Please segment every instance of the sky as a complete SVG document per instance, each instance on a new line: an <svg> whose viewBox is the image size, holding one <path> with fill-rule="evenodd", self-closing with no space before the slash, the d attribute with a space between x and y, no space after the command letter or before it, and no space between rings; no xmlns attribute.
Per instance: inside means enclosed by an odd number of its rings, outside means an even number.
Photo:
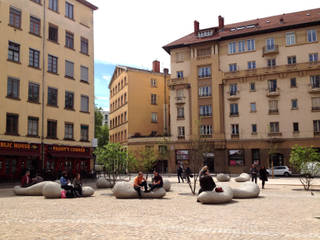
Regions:
<svg viewBox="0 0 320 240"><path fill-rule="evenodd" d="M104 0L87 0L100 8L94 12L95 84L95 101L96 105L106 110L109 110L109 95L108 86L114 69L116 65L124 65L146 69L151 69L153 60L160 60L160 68L170 68L170 55L163 50L163 46L188 34L193 32L193 23L195 19L200 22L200 29L212 27L218 25L218 16L220 15L224 17L225 24L229 24L244 21L276 15L316 8L319 8L319 0L298 1L288 0L270 0L266 1L248 0L226 0L222 1L206 0Z"/></svg>

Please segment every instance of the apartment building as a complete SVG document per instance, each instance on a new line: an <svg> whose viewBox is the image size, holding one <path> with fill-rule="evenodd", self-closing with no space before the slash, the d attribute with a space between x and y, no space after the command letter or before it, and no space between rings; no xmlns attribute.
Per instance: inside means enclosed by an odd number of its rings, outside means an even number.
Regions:
<svg viewBox="0 0 320 240"><path fill-rule="evenodd" d="M209 158L206 163L210 165L211 170L237 173L248 170L253 162L268 167L272 165L289 165L290 148L296 144L320 148L319 132L320 116L320 65L318 61L320 29L319 15L320 9L304 11L257 19L233 24L225 25L223 17L219 16L217 28L200 29L198 21L194 21L194 32L163 47L171 56L172 79L169 85L171 88L170 95L177 95L175 99L171 98L171 120L172 134L176 138L175 149L176 153L175 160L183 159L188 165L188 141L195 136L205 137L213 149L208 154ZM180 107L184 106L184 117ZM176 111L178 117L173 117Z"/></svg>
<svg viewBox="0 0 320 240"><path fill-rule="evenodd" d="M64 170L74 173L78 172L87 173L92 169L92 153L91 142L94 130L94 82L93 73L94 69L93 32L93 12L98 8L85 0L0 0L0 23L1 27L0 52L0 81L1 85L0 94L0 179L6 179L19 178L24 168L28 168L34 171L45 170L55 174Z"/></svg>

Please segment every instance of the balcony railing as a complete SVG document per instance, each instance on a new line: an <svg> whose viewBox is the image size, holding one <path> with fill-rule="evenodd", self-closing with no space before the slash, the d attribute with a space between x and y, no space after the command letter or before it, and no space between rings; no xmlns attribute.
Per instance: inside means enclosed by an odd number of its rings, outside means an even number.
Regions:
<svg viewBox="0 0 320 240"><path fill-rule="evenodd" d="M265 90L267 91L267 97L272 97L279 96L280 94L280 89L278 88L269 88Z"/></svg>
<svg viewBox="0 0 320 240"><path fill-rule="evenodd" d="M312 107L312 111L320 111L320 107Z"/></svg>
<svg viewBox="0 0 320 240"><path fill-rule="evenodd" d="M279 114L279 110L277 109L273 109L269 110L269 112L270 115L275 115Z"/></svg>
<svg viewBox="0 0 320 240"><path fill-rule="evenodd" d="M280 132L270 132L269 131L268 136L282 136L282 133Z"/></svg>
<svg viewBox="0 0 320 240"><path fill-rule="evenodd" d="M268 55L277 54L279 53L279 49L278 45L274 45L273 47L269 47L265 46L263 48L263 56Z"/></svg>
<svg viewBox="0 0 320 240"><path fill-rule="evenodd" d="M182 84L186 84L188 79L185 77L181 78L172 78L168 80L168 84L169 88L171 86Z"/></svg>
<svg viewBox="0 0 320 240"><path fill-rule="evenodd" d="M309 84L309 93L320 93L320 84Z"/></svg>
<svg viewBox="0 0 320 240"><path fill-rule="evenodd" d="M177 97L176 98L176 104L183 104L187 101L185 99L187 98L183 96L179 96Z"/></svg>
<svg viewBox="0 0 320 240"><path fill-rule="evenodd" d="M227 99L231 101L234 100L236 100L240 98L240 91L238 90L236 91L230 91L232 92L228 91L227 94L228 94Z"/></svg>
<svg viewBox="0 0 320 240"><path fill-rule="evenodd" d="M239 137L239 133L238 133L233 134L232 132L231 137L233 139L238 139Z"/></svg>

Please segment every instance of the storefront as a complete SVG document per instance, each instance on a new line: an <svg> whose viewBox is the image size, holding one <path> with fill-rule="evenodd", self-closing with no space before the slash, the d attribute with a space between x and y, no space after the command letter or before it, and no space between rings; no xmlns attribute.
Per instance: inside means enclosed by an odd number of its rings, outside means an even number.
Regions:
<svg viewBox="0 0 320 240"><path fill-rule="evenodd" d="M26 168L32 171L39 169L41 165L40 162L40 144L20 142L0 141L0 180L7 180L20 179Z"/></svg>

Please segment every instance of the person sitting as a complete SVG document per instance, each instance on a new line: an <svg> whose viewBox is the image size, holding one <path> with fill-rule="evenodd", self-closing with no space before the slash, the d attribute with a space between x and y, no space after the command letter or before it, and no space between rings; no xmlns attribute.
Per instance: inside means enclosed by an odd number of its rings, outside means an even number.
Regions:
<svg viewBox="0 0 320 240"><path fill-rule="evenodd" d="M216 185L213 179L210 174L208 169L204 171L202 177L200 179L200 188L198 194L199 194L204 191L212 191L216 186Z"/></svg>
<svg viewBox="0 0 320 240"><path fill-rule="evenodd" d="M150 190L151 191L156 188L160 188L163 187L163 180L162 178L156 170L154 170L153 175L154 173L154 177L152 181L152 184L149 184Z"/></svg>
<svg viewBox="0 0 320 240"><path fill-rule="evenodd" d="M43 181L43 177L41 177L39 172L37 170L36 175L33 179L32 177L32 181L34 185L35 184Z"/></svg>
<svg viewBox="0 0 320 240"><path fill-rule="evenodd" d="M205 174L208 169L209 168L205 165L206 166L203 166L199 172L199 179L201 179Z"/></svg>
<svg viewBox="0 0 320 240"><path fill-rule="evenodd" d="M77 197L81 197L82 195L82 185L81 176L79 172L74 179L73 182L74 189L77 196Z"/></svg>
<svg viewBox="0 0 320 240"><path fill-rule="evenodd" d="M22 177L21 182L21 187L28 187L32 185L32 182L30 176L30 171L28 170L26 170L25 175Z"/></svg>
<svg viewBox="0 0 320 240"><path fill-rule="evenodd" d="M143 178L143 173L140 171L139 171L137 176L135 177L133 186L136 191L137 191L140 198L142 197L141 194L141 188L143 187L145 188L145 192L149 192L147 188L148 188L147 183L144 177Z"/></svg>
<svg viewBox="0 0 320 240"><path fill-rule="evenodd" d="M62 174L62 175L60 179L61 188L65 189L67 191L67 195L68 197L68 192L70 193L69 196L71 197L75 197L76 195L74 188L71 184L67 177L67 173L64 171Z"/></svg>

